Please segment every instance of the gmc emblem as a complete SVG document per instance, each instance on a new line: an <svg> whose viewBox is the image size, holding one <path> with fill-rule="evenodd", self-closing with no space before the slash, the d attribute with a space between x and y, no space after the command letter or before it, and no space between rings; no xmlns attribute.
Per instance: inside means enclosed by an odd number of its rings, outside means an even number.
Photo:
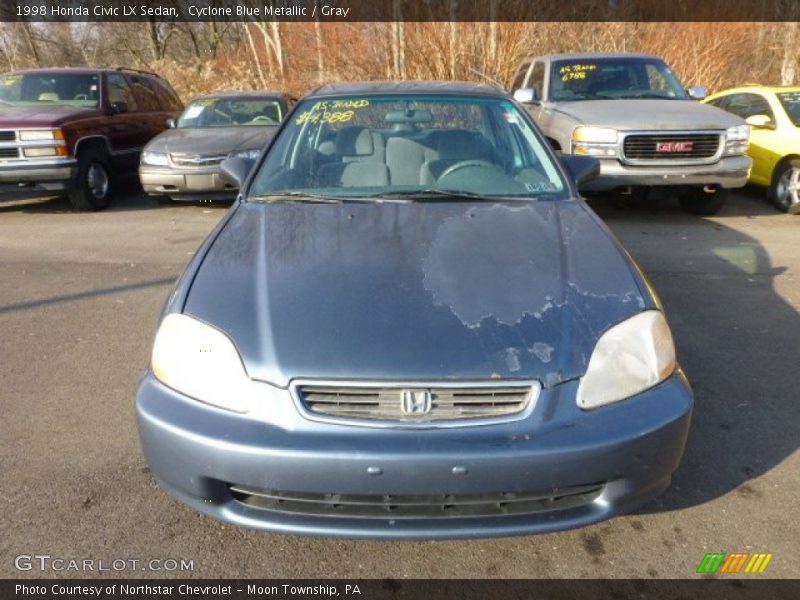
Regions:
<svg viewBox="0 0 800 600"><path fill-rule="evenodd" d="M673 142L658 142L656 145L656 153L690 153L693 149L693 142L689 141L675 141Z"/></svg>

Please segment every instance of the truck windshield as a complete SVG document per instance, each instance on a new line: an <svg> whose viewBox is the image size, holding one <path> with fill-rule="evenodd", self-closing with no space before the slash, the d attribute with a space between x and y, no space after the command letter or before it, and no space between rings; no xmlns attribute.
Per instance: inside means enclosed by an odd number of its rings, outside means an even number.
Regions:
<svg viewBox="0 0 800 600"><path fill-rule="evenodd" d="M687 95L678 79L664 62L655 58L641 57L595 58L587 58L553 61L550 79L550 100L561 101L633 98L680 99L688 99Z"/></svg>
<svg viewBox="0 0 800 600"><path fill-rule="evenodd" d="M514 196L525 198L555 195L567 189L543 140L512 101L503 97L397 94L310 98L298 106L288 119L268 153L250 188L249 199L269 200L283 195L298 198L303 194L328 197L374 199L389 197L410 200L431 196L442 200L459 195Z"/></svg>
<svg viewBox="0 0 800 600"><path fill-rule="evenodd" d="M48 74L36 73L34 74L11 74L0 76L0 101L8 104L24 106L31 105L39 106L53 104L69 105L80 107L95 108L99 106L100 99L99 86L99 74L53 73Z"/></svg>
<svg viewBox="0 0 800 600"><path fill-rule="evenodd" d="M272 98L232 97L206 98L197 99L189 105L179 119L177 124L179 128L186 128L252 126L275 126L279 124L282 118L281 103Z"/></svg>

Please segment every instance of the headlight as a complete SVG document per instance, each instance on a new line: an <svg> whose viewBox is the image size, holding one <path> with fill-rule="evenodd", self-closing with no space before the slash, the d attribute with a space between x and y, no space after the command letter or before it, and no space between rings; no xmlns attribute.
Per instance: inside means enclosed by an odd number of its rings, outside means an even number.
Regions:
<svg viewBox="0 0 800 600"><path fill-rule="evenodd" d="M588 155L602 157L613 157L617 156L618 141L618 132L613 129L593 127L578 127L573 131L572 138L572 154Z"/></svg>
<svg viewBox="0 0 800 600"><path fill-rule="evenodd" d="M577 404L584 409L591 409L628 398L650 388L669 377L676 368L675 350L670 330L662 313L655 310L649 310L638 314L612 327L602 335L596 345L589 362L586 374L581 378L577 394Z"/></svg>
<svg viewBox="0 0 800 600"><path fill-rule="evenodd" d="M232 158L240 158L254 160L258 159L261 153L261 149L256 148L256 149L245 150L233 152L229 155Z"/></svg>
<svg viewBox="0 0 800 600"><path fill-rule="evenodd" d="M263 385L250 379L247 374L238 352L230 338L221 331L187 315L174 313L166 316L159 327L153 347L151 369L156 378L166 385L199 401L240 413L248 412L263 392Z"/></svg>
<svg viewBox="0 0 800 600"><path fill-rule="evenodd" d="M29 147L23 148L24 156L30 158L37 157L66 156L67 152L65 147L47 146L49 147Z"/></svg>
<svg viewBox="0 0 800 600"><path fill-rule="evenodd" d="M58 129L48 129L44 130L21 130L19 133L19 137L20 141L62 141L63 143L64 138L62 130Z"/></svg>
<svg viewBox="0 0 800 600"><path fill-rule="evenodd" d="M141 163L144 164L156 166L168 166L169 162L167 154L162 152L144 151L141 156Z"/></svg>
<svg viewBox="0 0 800 600"><path fill-rule="evenodd" d="M738 155L743 154L747 151L749 144L749 140L750 130L749 126L745 124L728 128L726 132L725 155Z"/></svg>

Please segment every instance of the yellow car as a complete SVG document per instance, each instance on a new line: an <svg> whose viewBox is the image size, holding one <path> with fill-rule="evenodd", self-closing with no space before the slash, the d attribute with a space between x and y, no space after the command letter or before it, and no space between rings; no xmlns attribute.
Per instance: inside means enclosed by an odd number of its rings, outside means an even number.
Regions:
<svg viewBox="0 0 800 600"><path fill-rule="evenodd" d="M743 87L728 89L708 97L704 102L718 107L744 118L751 128L749 154L753 162L749 182L768 188L769 198L779 210L800 215L800 87L791 87L748 85Z"/></svg>

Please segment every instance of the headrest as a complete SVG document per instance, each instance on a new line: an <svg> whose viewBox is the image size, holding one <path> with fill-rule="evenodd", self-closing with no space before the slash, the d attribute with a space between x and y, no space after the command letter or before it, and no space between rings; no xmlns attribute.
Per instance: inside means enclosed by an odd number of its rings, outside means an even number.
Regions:
<svg viewBox="0 0 800 600"><path fill-rule="evenodd" d="M374 154L374 143L370 131L366 128L354 126L344 128L338 132L334 143L336 155L345 156L362 156Z"/></svg>
<svg viewBox="0 0 800 600"><path fill-rule="evenodd" d="M440 159L467 159L487 156L490 152L486 140L479 134L468 131L451 131L440 133L438 143L438 154Z"/></svg>
<svg viewBox="0 0 800 600"><path fill-rule="evenodd" d="M39 94L38 99L40 101L59 101L60 99L58 94L54 92L44 92Z"/></svg>

